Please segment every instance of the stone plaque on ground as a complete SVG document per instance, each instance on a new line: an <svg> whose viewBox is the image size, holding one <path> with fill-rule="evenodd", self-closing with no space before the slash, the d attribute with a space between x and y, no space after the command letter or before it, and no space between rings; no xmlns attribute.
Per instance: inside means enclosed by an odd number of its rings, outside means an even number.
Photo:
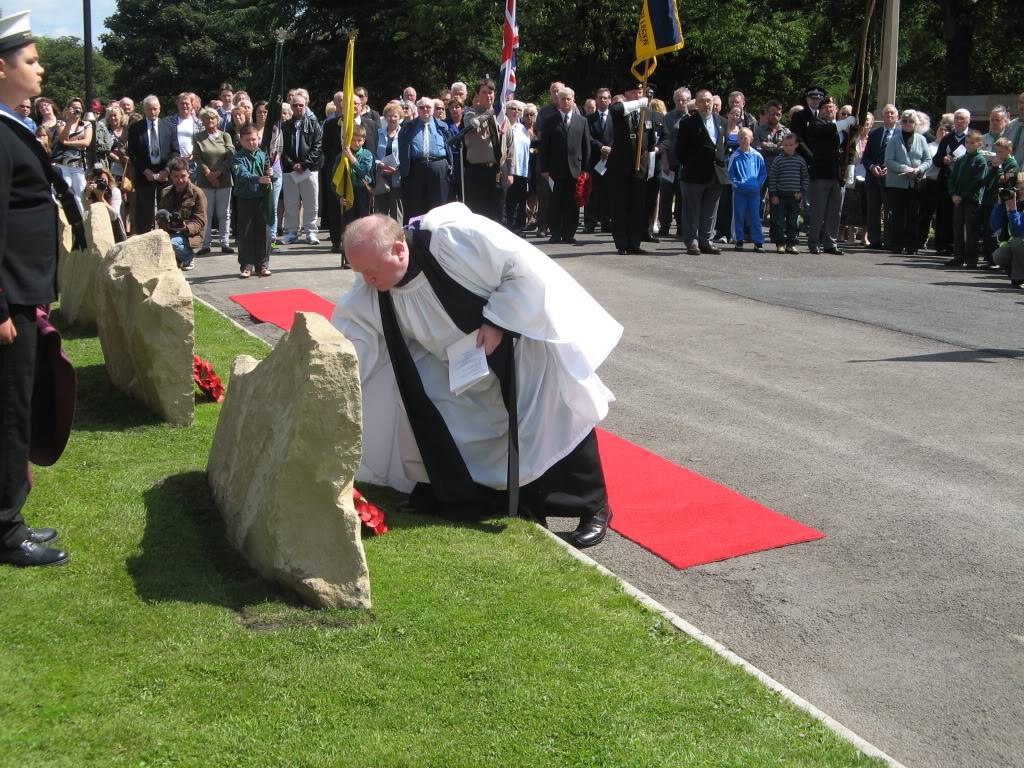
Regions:
<svg viewBox="0 0 1024 768"><path fill-rule="evenodd" d="M361 540L361 524L352 502L353 479L361 458L361 394L358 363L352 344L323 317L309 313L297 313L293 327L262 363L244 354L235 360L208 463L209 482L224 519L230 541L263 576L295 591L305 602L317 607L369 608L370 602L369 576Z"/></svg>
<svg viewBox="0 0 1024 768"><path fill-rule="evenodd" d="M70 227L66 225L61 211L62 221L67 236L62 232L58 265L58 285L61 303L61 313L70 323L91 327L97 324L97 288L104 260L115 243L109 212L105 204L97 202L90 205L84 217L87 249L79 251L71 250Z"/></svg>
<svg viewBox="0 0 1024 768"><path fill-rule="evenodd" d="M115 386L140 400L161 417L172 424L187 425L192 423L194 412L194 387L193 376L194 330L193 302L191 289L177 265L168 235L159 230L130 238L112 248L103 263L97 287L97 323L108 376Z"/></svg>

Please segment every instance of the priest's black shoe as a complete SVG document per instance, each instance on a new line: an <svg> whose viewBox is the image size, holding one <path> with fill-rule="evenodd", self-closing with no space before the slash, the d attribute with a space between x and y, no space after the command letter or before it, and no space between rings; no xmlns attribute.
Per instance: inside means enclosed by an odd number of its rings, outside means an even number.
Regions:
<svg viewBox="0 0 1024 768"><path fill-rule="evenodd" d="M18 547L0 549L0 564L7 564L22 567L41 567L63 565L69 561L69 555L63 550L42 546L30 540L23 541Z"/></svg>
<svg viewBox="0 0 1024 768"><path fill-rule="evenodd" d="M629 254L634 255L645 255L651 253L641 247L636 247L628 250Z"/></svg>
<svg viewBox="0 0 1024 768"><path fill-rule="evenodd" d="M45 544L58 538L59 534L54 528L29 528L29 536L28 540L35 544Z"/></svg>
<svg viewBox="0 0 1024 768"><path fill-rule="evenodd" d="M607 507L598 513L587 513L581 517L579 525L570 537L570 542L579 549L591 547L599 543L605 538L608 526L612 517L612 510Z"/></svg>
<svg viewBox="0 0 1024 768"><path fill-rule="evenodd" d="M617 254L620 255L626 255L629 253L628 249L623 248L619 248L618 250L617 248Z"/></svg>

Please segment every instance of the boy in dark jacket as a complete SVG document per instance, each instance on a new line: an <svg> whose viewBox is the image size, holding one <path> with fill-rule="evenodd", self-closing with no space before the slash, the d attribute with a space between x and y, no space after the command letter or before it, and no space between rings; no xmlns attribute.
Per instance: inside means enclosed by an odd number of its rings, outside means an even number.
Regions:
<svg viewBox="0 0 1024 768"><path fill-rule="evenodd" d="M975 267L977 263L979 246L981 204L987 181L989 164L985 157L979 152L982 136L979 131L973 130L967 136L965 145L966 151L954 163L948 182L948 190L954 205L954 256L945 266Z"/></svg>

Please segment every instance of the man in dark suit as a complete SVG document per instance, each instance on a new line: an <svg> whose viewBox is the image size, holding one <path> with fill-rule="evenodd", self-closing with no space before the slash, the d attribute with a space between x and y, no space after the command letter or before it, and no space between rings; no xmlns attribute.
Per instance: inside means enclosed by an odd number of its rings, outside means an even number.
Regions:
<svg viewBox="0 0 1024 768"><path fill-rule="evenodd" d="M611 102L611 94L609 88L599 88L595 94L596 112L586 117L591 138L589 170L592 182L590 197L584 210L584 233L592 233L598 224L605 233L611 229L610 191L607 176L607 161L611 152L613 137L612 119L609 110ZM598 173L595 168L604 159L604 173Z"/></svg>
<svg viewBox="0 0 1024 768"><path fill-rule="evenodd" d="M57 211L53 202L50 178L53 173L32 132L15 111L18 103L40 95L43 71L29 25L27 11L0 20L0 232L0 389L3 407L0 411L0 563L18 566L43 566L65 564L69 558L63 550L42 546L58 536L53 529L28 527L21 513L30 489L28 469L30 448L35 449L32 408L54 410L53 403L42 403L36 388L36 369L40 363L37 306L54 302L57 261Z"/></svg>
<svg viewBox="0 0 1024 768"><path fill-rule="evenodd" d="M341 254L341 215L340 204L332 183L335 164L342 151L342 140L341 133L344 98L343 92L337 91L332 98L335 108L334 114L324 120L321 131L322 135L321 149L323 158L323 165L320 171L320 200L321 222L328 231L332 242L332 252Z"/></svg>
<svg viewBox="0 0 1024 768"><path fill-rule="evenodd" d="M706 89L700 89L695 96L696 112L679 121L676 142L676 155L679 160L683 207L683 239L687 244L688 255L717 254L722 252L710 242L715 228L719 200L722 192L721 178L725 172L725 134L727 126L725 119L712 111L712 94Z"/></svg>
<svg viewBox="0 0 1024 768"><path fill-rule="evenodd" d="M865 184L866 200L866 227L869 247L878 248L884 247L883 234L888 231L888 227L883 228L883 221L887 222L885 199L885 178L887 171L885 164L885 154L889 141L895 136L898 129L899 113L895 105L887 104L882 111L882 124L872 129L868 137L862 159L862 163L867 171Z"/></svg>
<svg viewBox="0 0 1024 768"><path fill-rule="evenodd" d="M657 142L647 105L648 101L642 94L642 84L632 80L624 89L625 101L613 104L610 108L613 124L613 136L607 181L611 188L613 236L619 255L645 253L640 244L648 234L647 201L648 178L651 174L651 152L656 149ZM640 165L636 165L639 155Z"/></svg>
<svg viewBox="0 0 1024 768"><path fill-rule="evenodd" d="M575 235L578 224L578 207L575 200L576 179L587 167L590 150L590 135L586 119L574 108L575 102L574 90L564 87L557 94L558 110L541 129L541 141L538 162L545 184L553 182L548 219L551 235L549 244L575 243Z"/></svg>
<svg viewBox="0 0 1024 768"><path fill-rule="evenodd" d="M933 161L939 168L937 183L938 192L936 205L935 250L939 255L951 255L953 251L953 223L954 206L950 196L948 180L953 166L961 147L965 146L967 134L970 128L971 114L967 109L957 109L953 116L953 128L943 138L939 144Z"/></svg>
<svg viewBox="0 0 1024 768"><path fill-rule="evenodd" d="M132 210L132 220L133 234L143 234L153 229L156 207L156 199L160 189L166 185L168 177L167 165L174 155L176 140L175 131L160 116L161 106L158 98L154 94L143 99L143 113L145 118L129 128L127 150L133 166L133 181L135 189L135 197Z"/></svg>
<svg viewBox="0 0 1024 768"><path fill-rule="evenodd" d="M673 94L675 108L666 115L664 121L665 127L659 148L660 171L673 176L671 181L661 178L660 183L661 200L659 209L660 235L667 238L673 217L676 223L676 236L682 237L682 217L683 213L679 182L677 177L679 169L675 146L679 122L689 115L688 106L691 99L691 91L685 87L679 87Z"/></svg>

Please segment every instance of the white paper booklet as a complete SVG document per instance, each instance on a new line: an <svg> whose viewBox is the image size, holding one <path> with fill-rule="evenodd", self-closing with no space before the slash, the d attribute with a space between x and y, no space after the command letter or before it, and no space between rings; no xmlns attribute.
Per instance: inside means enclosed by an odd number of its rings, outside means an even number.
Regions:
<svg viewBox="0 0 1024 768"><path fill-rule="evenodd" d="M483 345L477 348L476 343L477 332L474 331L450 345L446 350L448 359L450 391L455 394L460 394L490 374Z"/></svg>

